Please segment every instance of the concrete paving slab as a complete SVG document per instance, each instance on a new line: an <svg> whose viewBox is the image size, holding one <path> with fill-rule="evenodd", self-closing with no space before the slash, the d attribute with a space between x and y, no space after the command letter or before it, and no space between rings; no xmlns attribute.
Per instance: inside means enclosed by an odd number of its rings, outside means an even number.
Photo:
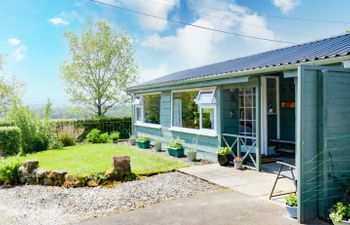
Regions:
<svg viewBox="0 0 350 225"><path fill-rule="evenodd" d="M181 172L194 176L198 177L221 186L226 187L241 193L254 197L259 197L264 199L268 199L271 190L277 174L271 173L261 172L257 172L253 170L236 170L232 167L223 167L216 164L212 164L208 165L196 166L184 168L177 169ZM274 193L282 193L291 192L295 191L295 187L292 181L288 179L280 179L278 182Z"/></svg>

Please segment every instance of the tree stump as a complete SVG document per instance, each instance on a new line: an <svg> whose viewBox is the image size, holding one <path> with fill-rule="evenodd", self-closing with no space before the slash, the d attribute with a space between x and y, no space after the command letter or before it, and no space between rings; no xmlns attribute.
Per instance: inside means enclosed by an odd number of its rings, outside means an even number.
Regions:
<svg viewBox="0 0 350 225"><path fill-rule="evenodd" d="M131 174L130 157L128 156L122 156L118 157L113 157L113 168L114 172L118 174L118 176L129 176Z"/></svg>

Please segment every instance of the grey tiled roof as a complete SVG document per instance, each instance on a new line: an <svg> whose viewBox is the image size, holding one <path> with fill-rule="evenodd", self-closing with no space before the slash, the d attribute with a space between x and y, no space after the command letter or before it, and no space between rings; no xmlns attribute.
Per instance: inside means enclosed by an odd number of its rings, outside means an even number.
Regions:
<svg viewBox="0 0 350 225"><path fill-rule="evenodd" d="M162 84L192 79L195 78L231 72L236 72L267 67L271 67L280 65L284 65L316 60L330 58L339 56L350 55L350 33L315 41L283 48L257 54L245 57L230 60L203 66L173 73L147 82L138 85L134 87L141 87L158 84Z"/></svg>

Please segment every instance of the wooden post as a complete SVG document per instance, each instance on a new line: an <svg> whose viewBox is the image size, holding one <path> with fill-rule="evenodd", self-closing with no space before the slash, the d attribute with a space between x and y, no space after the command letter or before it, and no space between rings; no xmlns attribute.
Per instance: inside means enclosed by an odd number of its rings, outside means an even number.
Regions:
<svg viewBox="0 0 350 225"><path fill-rule="evenodd" d="M261 171L261 78L259 78L261 77L257 78L256 92L256 171Z"/></svg>

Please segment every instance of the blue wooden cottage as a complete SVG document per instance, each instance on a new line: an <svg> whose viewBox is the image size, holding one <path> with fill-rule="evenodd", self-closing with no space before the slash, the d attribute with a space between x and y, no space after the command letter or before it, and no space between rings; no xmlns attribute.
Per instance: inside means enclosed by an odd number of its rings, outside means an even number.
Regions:
<svg viewBox="0 0 350 225"><path fill-rule="evenodd" d="M229 146L235 154L239 154L260 172L262 158L280 151L295 152L295 161L297 169L299 210L298 215L299 221L303 222L316 217L326 217L330 206L341 194L340 181L345 179L344 175L350 175L350 69L350 37L349 33L320 40L208 65L173 73L129 88L129 93L133 94L133 135L145 135L166 144L177 138L182 139L186 147L196 149L200 158L216 160L218 147Z"/></svg>

